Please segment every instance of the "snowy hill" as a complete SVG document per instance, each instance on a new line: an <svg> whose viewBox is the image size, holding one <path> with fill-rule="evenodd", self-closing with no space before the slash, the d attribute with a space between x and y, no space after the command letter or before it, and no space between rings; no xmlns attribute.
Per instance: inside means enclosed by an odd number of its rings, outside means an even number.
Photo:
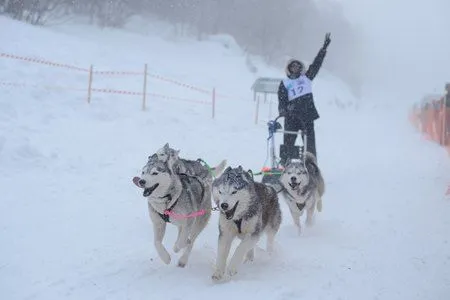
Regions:
<svg viewBox="0 0 450 300"><path fill-rule="evenodd" d="M317 216L316 225L298 236L283 201L284 218L276 243L276 255L270 259L263 249L257 250L255 261L244 266L233 281L219 286L211 282L218 234L216 213L195 245L189 265L184 269L163 265L153 247L152 230L144 198L131 181L149 156L167 141L187 158L202 158L213 165L226 158L231 165L259 171L266 157L266 120L275 116L276 102L262 104L259 124L254 124L255 104L249 87L258 76L282 77L283 73L257 62L258 74L247 70L244 53L236 46L224 47L220 36L205 42L186 40L175 41L146 30L103 30L74 24L41 29L0 17L0 53L16 56L0 56L0 299L146 299L151 298L182 299L225 299L247 297L266 299L447 299L450 295L450 203L443 196L450 177L448 157L440 148L421 139L407 122L406 111L363 108L342 110L334 105L336 97L346 103L351 98L345 86L323 70L315 83L316 101L321 117L316 126L318 156L327 186L323 212ZM93 88L142 92L144 63L149 71L147 110L141 111L142 96L93 92L90 105L86 100L90 64L97 71L126 71L138 74L93 74ZM164 243L170 250L175 238L175 228L170 227ZM214 87L217 93L215 118L211 119L211 92ZM53 66L36 62L49 61L67 66Z"/></svg>

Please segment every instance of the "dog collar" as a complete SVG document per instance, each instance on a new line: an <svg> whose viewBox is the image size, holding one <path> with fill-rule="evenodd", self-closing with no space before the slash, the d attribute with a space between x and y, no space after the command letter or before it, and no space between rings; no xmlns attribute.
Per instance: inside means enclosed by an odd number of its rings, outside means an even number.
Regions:
<svg viewBox="0 0 450 300"><path fill-rule="evenodd" d="M306 205L306 202L300 204L296 202L296 205L299 210L302 211Z"/></svg>
<svg viewBox="0 0 450 300"><path fill-rule="evenodd" d="M299 205L296 201L295 203L296 205L299 210L302 211L306 205L306 202L307 198L304 203L300 204L300 207ZM286 188L287 194L291 202L294 201L295 201L295 199L291 194ZM304 193L301 193L301 195L304 195Z"/></svg>
<svg viewBox="0 0 450 300"><path fill-rule="evenodd" d="M177 198L165 211L164 209L164 213L159 213L158 211L159 216L167 223L171 222L170 221L169 216L170 215L165 213L167 212L171 212L171 211L176 204L178 200ZM167 194L167 195L163 197L159 197L162 199L167 198L169 201L169 205L172 200L172 196L171 194Z"/></svg>
<svg viewBox="0 0 450 300"><path fill-rule="evenodd" d="M170 201L169 202L173 199L172 198L171 194L167 194L167 195L159 198L163 199L166 198Z"/></svg>
<svg viewBox="0 0 450 300"><path fill-rule="evenodd" d="M241 227L242 221L242 217L241 219L235 220L233 220L233 221L237 227L239 235L240 234L242 234Z"/></svg>

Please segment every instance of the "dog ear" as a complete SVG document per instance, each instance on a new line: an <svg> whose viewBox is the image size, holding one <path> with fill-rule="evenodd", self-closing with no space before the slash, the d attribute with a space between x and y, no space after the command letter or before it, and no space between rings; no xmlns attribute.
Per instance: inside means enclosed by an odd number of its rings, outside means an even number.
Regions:
<svg viewBox="0 0 450 300"><path fill-rule="evenodd" d="M250 168L248 171L244 172L245 176L248 181L250 181L254 180L254 177L253 172Z"/></svg>
<svg viewBox="0 0 450 300"><path fill-rule="evenodd" d="M167 150L171 147L169 147L169 143L168 142L162 147L166 150Z"/></svg>
<svg viewBox="0 0 450 300"><path fill-rule="evenodd" d="M305 167L308 173L313 174L317 174L319 173L319 169L317 165L317 164L313 163L315 162L312 162L312 161L308 163Z"/></svg>

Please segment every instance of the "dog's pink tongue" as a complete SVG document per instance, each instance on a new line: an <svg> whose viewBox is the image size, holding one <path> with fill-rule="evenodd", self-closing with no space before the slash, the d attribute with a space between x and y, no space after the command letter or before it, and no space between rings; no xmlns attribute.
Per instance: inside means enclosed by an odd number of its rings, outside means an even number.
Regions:
<svg viewBox="0 0 450 300"><path fill-rule="evenodd" d="M132 180L135 185L140 188L144 188L139 184L139 182L141 178L136 176L132 178Z"/></svg>

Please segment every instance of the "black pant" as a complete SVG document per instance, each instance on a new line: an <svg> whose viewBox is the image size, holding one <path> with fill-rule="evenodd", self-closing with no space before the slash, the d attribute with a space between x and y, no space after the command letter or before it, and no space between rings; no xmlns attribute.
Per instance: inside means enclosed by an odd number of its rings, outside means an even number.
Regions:
<svg viewBox="0 0 450 300"><path fill-rule="evenodd" d="M302 130L305 135L306 133L307 141L307 147L306 151L312 153L317 158L315 139L314 120L304 122L299 119L295 118L285 118L284 126L284 130L289 131L297 131ZM297 135L289 134L284 134L284 144L287 146L294 146L296 141Z"/></svg>

